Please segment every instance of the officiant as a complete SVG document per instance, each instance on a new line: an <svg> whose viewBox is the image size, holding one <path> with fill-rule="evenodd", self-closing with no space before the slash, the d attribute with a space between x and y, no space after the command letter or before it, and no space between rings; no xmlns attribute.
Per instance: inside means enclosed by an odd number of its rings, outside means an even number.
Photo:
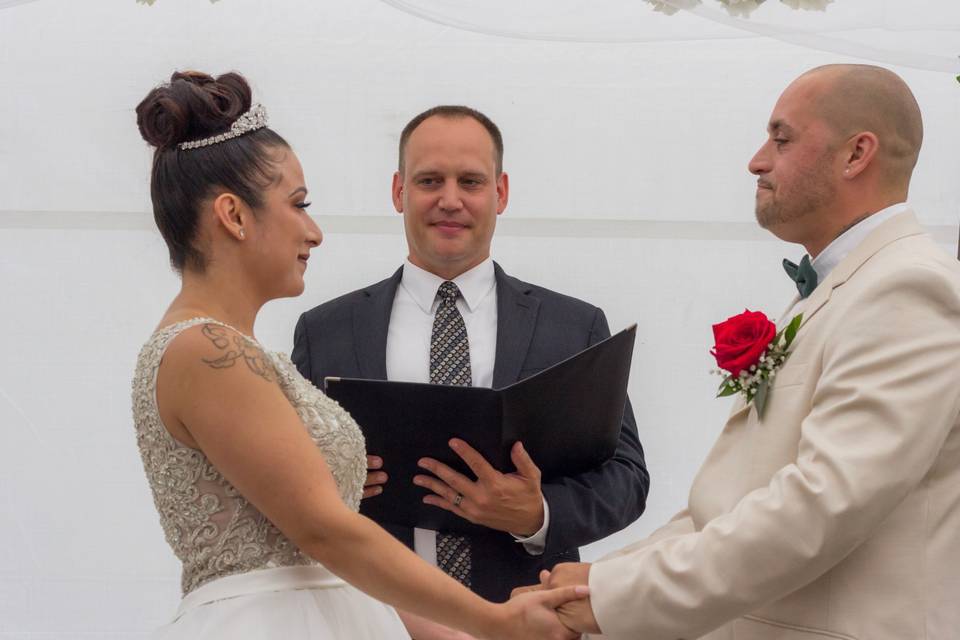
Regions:
<svg viewBox="0 0 960 640"><path fill-rule="evenodd" d="M416 116L401 131L397 172L393 174L392 199L397 212L403 215L409 255L401 267L385 280L327 302L303 313L296 325L292 358L303 375L322 389L325 377L332 376L499 388L526 378L610 336L604 312L594 305L508 276L489 254L497 219L508 204L509 180L503 169L503 141L498 127L484 114L464 106L437 106ZM542 482L540 470L518 441L510 452L515 471L501 474L465 441L451 439L451 448L473 470L474 480L429 457L419 461L423 471L413 482L429 490L425 501L482 527L480 533L464 535L385 525L396 537L480 595L495 601L505 601L514 587L536 581L540 570L579 559L578 548L610 535L635 521L643 512L650 482L631 406L626 402L617 450L611 459L589 472ZM389 479L391 451L368 451L369 472L364 497L375 501Z"/></svg>

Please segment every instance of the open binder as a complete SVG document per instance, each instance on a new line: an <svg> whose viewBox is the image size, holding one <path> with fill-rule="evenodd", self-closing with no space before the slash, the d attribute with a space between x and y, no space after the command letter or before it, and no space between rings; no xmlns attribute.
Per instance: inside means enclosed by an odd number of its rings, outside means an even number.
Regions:
<svg viewBox="0 0 960 640"><path fill-rule="evenodd" d="M593 469L612 457L618 445L636 330L634 325L530 377L500 389L330 377L325 379L326 393L352 414L364 433L368 454L382 456L389 479L380 495L363 500L360 511L378 522L452 532L476 532L484 529L442 509L421 503L428 490L412 484L413 475L430 473L416 465L422 457L433 457L474 480L473 473L447 445L451 437L461 438L482 454L491 465L502 472L514 471L509 450L518 439L541 470L544 483L555 477L575 475Z"/></svg>

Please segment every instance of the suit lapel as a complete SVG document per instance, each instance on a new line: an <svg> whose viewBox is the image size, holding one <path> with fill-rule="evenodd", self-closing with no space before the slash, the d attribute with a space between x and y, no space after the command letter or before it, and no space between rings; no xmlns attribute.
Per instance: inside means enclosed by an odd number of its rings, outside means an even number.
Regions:
<svg viewBox="0 0 960 640"><path fill-rule="evenodd" d="M831 282L832 278L828 276L827 280L814 290L800 308L800 312L803 316L800 327L804 326L830 299L833 289L841 283ZM785 322L789 322L793 318L786 318Z"/></svg>
<svg viewBox="0 0 960 640"><path fill-rule="evenodd" d="M800 329L830 300L833 290L841 286L849 279L873 256L882 249L893 242L906 237L923 234L923 230L912 211L906 211L886 221L876 228L833 269L821 285L817 287L803 306L804 317Z"/></svg>
<svg viewBox="0 0 960 640"><path fill-rule="evenodd" d="M530 288L519 281L506 275L497 263L494 263L497 288L497 334L493 381L493 388L502 388L517 381L529 349L536 323L540 301L530 293Z"/></svg>
<svg viewBox="0 0 960 640"><path fill-rule="evenodd" d="M736 419L739 415L748 411L753 408L753 404L746 404L746 401L742 394L738 394L727 420L727 424Z"/></svg>
<svg viewBox="0 0 960 640"><path fill-rule="evenodd" d="M798 340L802 335L802 329L830 300L834 290L846 283L869 259L886 246L899 239L925 233L912 211L905 211L880 225L874 230L832 270L825 280L813 291L799 310L803 315ZM753 406L747 404L739 394L728 419L728 423ZM795 297L781 319L777 328L781 328L792 319L785 314L798 302Z"/></svg>
<svg viewBox="0 0 960 640"><path fill-rule="evenodd" d="M403 271L402 266L388 279L367 288L364 292L365 296L355 304L353 311L354 342L357 360L362 378L386 380L386 352L387 332L394 299Z"/></svg>

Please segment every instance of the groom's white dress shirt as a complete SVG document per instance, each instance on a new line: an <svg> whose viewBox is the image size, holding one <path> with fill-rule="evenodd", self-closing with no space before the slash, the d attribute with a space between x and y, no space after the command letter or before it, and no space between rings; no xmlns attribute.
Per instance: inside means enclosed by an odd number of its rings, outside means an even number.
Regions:
<svg viewBox="0 0 960 640"><path fill-rule="evenodd" d="M388 380L425 383L430 381L430 367L429 356L434 317L438 307L437 292L444 280L438 276L418 267L407 260L403 267L403 273L393 304L387 333L386 362ZM456 303L465 323L469 343L472 384L479 387L492 387L497 335L497 306L496 283L493 260L489 258L482 263L453 279L462 294ZM436 566L436 531L414 529L415 551L425 560ZM538 532L527 538L514 536L531 555L543 553L549 521L548 505L544 499L544 524Z"/></svg>
<svg viewBox="0 0 960 640"><path fill-rule="evenodd" d="M906 203L897 203L875 213L848 229L834 240L810 262L817 275L818 284L824 282L831 271L875 229L892 217L910 210L910 206ZM789 312L783 316L783 321L787 321L798 313L803 312L804 298L797 298Z"/></svg>
<svg viewBox="0 0 960 640"><path fill-rule="evenodd" d="M818 276L818 282L823 282L829 273L875 229L891 218L910 209L908 203L897 203L879 211L862 220L848 229L829 244L811 263Z"/></svg>

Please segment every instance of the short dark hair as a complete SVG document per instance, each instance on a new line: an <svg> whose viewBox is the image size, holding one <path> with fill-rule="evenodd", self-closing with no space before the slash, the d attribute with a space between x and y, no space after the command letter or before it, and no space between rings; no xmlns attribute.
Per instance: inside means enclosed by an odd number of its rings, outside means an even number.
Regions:
<svg viewBox="0 0 960 640"><path fill-rule="evenodd" d="M215 78L197 71L174 72L169 82L150 91L136 108L138 127L143 138L156 148L151 173L151 196L155 221L167 245L172 267L181 274L185 266L202 273L208 260L196 245L200 204L218 188L234 193L256 212L263 204L263 192L276 178L277 148L290 148L285 140L269 128L262 128L222 142L198 148L183 150L177 146L182 142L201 139L228 131L236 119L251 108L252 94L249 84L239 73L228 73Z"/></svg>
<svg viewBox="0 0 960 640"><path fill-rule="evenodd" d="M492 140L494 147L494 155L496 174L501 174L503 167L503 153L504 149L502 135L496 124L484 114L470 107L458 105L440 105L427 110L414 117L403 129L400 136L398 166L400 173L404 171L404 153L407 142L415 129L428 118L435 116L451 119L457 119L470 118L476 121L486 129Z"/></svg>

